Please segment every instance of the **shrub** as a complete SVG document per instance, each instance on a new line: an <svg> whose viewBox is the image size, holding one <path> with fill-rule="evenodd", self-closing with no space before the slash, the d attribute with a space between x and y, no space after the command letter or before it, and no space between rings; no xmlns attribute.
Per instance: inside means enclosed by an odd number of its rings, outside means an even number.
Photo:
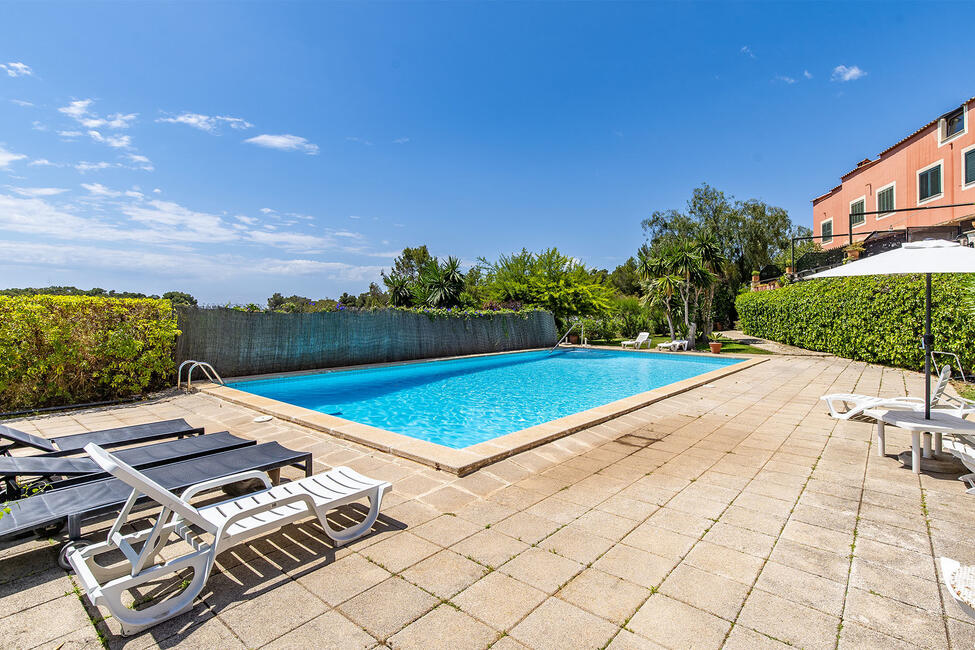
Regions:
<svg viewBox="0 0 975 650"><path fill-rule="evenodd" d="M740 294L736 303L743 331L748 334L812 350L827 352L848 358L913 369L922 369L924 357L920 342L924 327L924 276L871 276L805 281L770 291ZM958 353L967 368L975 362L975 320L972 316L973 288L975 281L971 275L936 275L933 280L932 303L932 332L935 337L935 349Z"/></svg>
<svg viewBox="0 0 975 650"><path fill-rule="evenodd" d="M129 299L39 295L20 297L0 297L0 411L109 400L132 395L160 386L174 370L173 344L178 331L171 303L167 300L149 299Z"/></svg>

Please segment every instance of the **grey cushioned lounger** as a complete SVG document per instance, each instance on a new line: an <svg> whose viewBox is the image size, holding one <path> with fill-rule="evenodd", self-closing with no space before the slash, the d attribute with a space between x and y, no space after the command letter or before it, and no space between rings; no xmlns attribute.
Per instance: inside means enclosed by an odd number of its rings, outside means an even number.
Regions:
<svg viewBox="0 0 975 650"><path fill-rule="evenodd" d="M0 456L0 477L6 485L6 491L0 494L0 500L18 499L24 496L23 488L16 485L17 477L27 476L51 479L45 485L44 490L60 489L67 486L98 479L107 476L94 461L86 457L54 457L43 455L20 457ZM190 437L116 451L115 455L131 466L142 469L246 446L255 445L256 441L236 437L226 431L204 435Z"/></svg>
<svg viewBox="0 0 975 650"><path fill-rule="evenodd" d="M120 509L133 490L122 481L112 478L93 481L49 492L43 492L9 504L10 512L0 519L0 540L16 537L35 530L67 523L69 539L80 540L82 523ZM207 480L252 470L266 471L277 470L287 466L296 466L305 471L306 477L312 474L312 453L289 450L274 441L204 456L189 460L157 466L144 471L145 475L170 490L177 491Z"/></svg>
<svg viewBox="0 0 975 650"><path fill-rule="evenodd" d="M192 427L182 418L139 425L135 425L78 434L45 438L26 433L5 425L0 425L0 439L10 443L0 448L0 453L14 447L29 447L43 451L50 455L62 455L81 452L86 444L93 443L109 448L169 438L203 434L203 428Z"/></svg>

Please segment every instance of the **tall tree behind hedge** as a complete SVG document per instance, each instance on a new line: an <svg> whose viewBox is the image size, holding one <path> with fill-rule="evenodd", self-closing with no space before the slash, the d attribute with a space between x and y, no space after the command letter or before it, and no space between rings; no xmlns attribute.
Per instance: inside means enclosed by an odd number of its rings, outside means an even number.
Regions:
<svg viewBox="0 0 975 650"><path fill-rule="evenodd" d="M712 231L724 256L733 264L727 280L734 291L750 276L751 272L767 265L781 252L790 248L791 237L811 234L810 229L792 224L786 210L756 199L740 200L706 184L694 189L684 212L672 209L655 211L640 223L651 247L669 244L680 237L695 237L702 231Z"/></svg>

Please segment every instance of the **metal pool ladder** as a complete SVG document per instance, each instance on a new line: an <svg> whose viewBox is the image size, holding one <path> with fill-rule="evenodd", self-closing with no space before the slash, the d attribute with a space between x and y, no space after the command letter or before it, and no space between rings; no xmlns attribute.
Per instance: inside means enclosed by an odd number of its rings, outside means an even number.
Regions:
<svg viewBox="0 0 975 650"><path fill-rule="evenodd" d="M187 389L191 388L192 380L192 373L196 368L200 368L210 382L225 385L224 381L210 363L202 361L190 360L186 360L180 364L177 374L177 389L182 385L182 372L184 367L189 365L186 378L186 385Z"/></svg>
<svg viewBox="0 0 975 650"><path fill-rule="evenodd" d="M554 351L566 340L568 336L576 326L580 325L580 321L572 324L562 337L548 352L549 355ZM584 340L584 326L582 326L582 340Z"/></svg>

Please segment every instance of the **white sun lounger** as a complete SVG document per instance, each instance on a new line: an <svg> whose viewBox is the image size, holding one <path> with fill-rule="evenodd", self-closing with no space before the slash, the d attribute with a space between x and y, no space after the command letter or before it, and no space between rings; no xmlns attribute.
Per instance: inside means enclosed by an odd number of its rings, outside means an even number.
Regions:
<svg viewBox="0 0 975 650"><path fill-rule="evenodd" d="M688 340L674 340L672 341L668 341L662 342L657 345L657 350L668 350L673 351L682 350L686 351L688 348Z"/></svg>
<svg viewBox="0 0 975 650"><path fill-rule="evenodd" d="M389 483L367 478L348 468L343 467L273 487L266 474L258 471L245 472L197 484L189 488L179 497L95 444L88 444L84 449L99 466L134 489L109 532L106 542L73 549L67 557L92 603L106 607L119 622L124 636L136 633L189 610L206 582L216 557L221 551L288 524L315 516L327 534L341 545L368 532L377 519L382 498L392 487ZM138 610L126 607L122 602L123 592L148 582L158 580L186 569L194 571L187 587L178 595ZM246 479L262 480L266 489L240 497L196 508L190 502L195 495ZM122 534L121 530L140 494L160 503L162 510L151 529L132 534ZM369 513L362 522L339 532L325 520L328 510L366 498L370 503ZM183 539L191 548L188 553L160 563L157 558L172 536ZM96 556L119 550L126 559L110 567L98 564Z"/></svg>
<svg viewBox="0 0 975 650"><path fill-rule="evenodd" d="M943 581L949 593L963 611L971 617L975 617L975 571L975 567L962 565L956 561L942 556L939 562Z"/></svg>
<svg viewBox="0 0 975 650"><path fill-rule="evenodd" d="M650 336L648 332L640 332L634 340L630 340L624 341L621 344L622 347L633 347L634 349L638 349L646 343L649 347L649 336Z"/></svg>
<svg viewBox="0 0 975 650"><path fill-rule="evenodd" d="M821 396L821 400L826 401L831 416L838 419L847 420L855 416L860 415L866 410L880 408L920 410L924 408L924 399L920 397L880 397L849 393L837 393ZM947 399L951 396L944 395L951 373L951 367L945 366L939 375L939 379L931 396L932 408L937 407L941 399ZM964 417L975 411L975 403L969 402L960 398L949 398L955 402L967 402L968 406L961 404L956 407L938 407L950 409L954 414ZM843 411L839 410L839 404L846 404L847 410Z"/></svg>

